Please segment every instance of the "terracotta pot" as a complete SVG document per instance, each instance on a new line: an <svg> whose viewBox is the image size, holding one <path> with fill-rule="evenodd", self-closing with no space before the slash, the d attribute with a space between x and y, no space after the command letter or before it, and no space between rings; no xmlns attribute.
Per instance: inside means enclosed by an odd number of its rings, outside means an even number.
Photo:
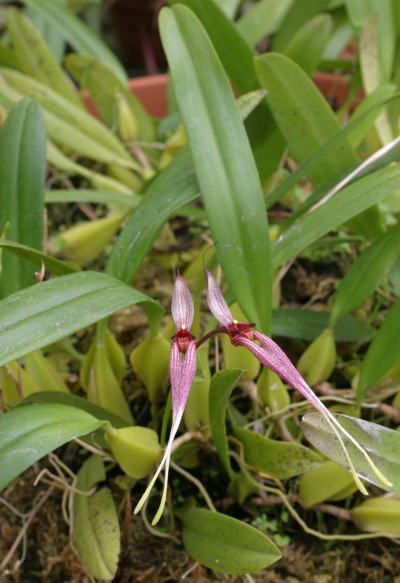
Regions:
<svg viewBox="0 0 400 583"><path fill-rule="evenodd" d="M161 74L159 75L154 75L134 78L129 81L129 85L133 93L140 101L148 112L152 115L158 118L164 118L167 114L167 92L168 74Z"/></svg>
<svg viewBox="0 0 400 583"><path fill-rule="evenodd" d="M318 72L313 75L313 79L315 83L330 104L335 109L339 108L346 101L350 88L351 80L348 76L336 73L326 72ZM364 93L361 88L351 105L350 110L352 111L359 105L364 96Z"/></svg>

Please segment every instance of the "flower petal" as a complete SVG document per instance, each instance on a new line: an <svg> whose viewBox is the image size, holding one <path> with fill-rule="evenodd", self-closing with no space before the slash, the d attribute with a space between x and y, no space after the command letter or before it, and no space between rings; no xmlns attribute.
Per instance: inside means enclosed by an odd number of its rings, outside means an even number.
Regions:
<svg viewBox="0 0 400 583"><path fill-rule="evenodd" d="M343 440L340 434L344 435L364 456L374 472L384 485L392 485L376 466L368 454L349 432L342 427L335 417L316 395L281 348L270 338L258 331L254 331L253 336L261 345L257 344L253 341L243 336L235 339L235 345L240 345L248 348L256 357L263 364L272 370L277 374L287 383L299 391L303 396L307 400L322 414L336 435L345 455L347 461L356 483L358 487L363 494L368 494L358 476Z"/></svg>
<svg viewBox="0 0 400 583"><path fill-rule="evenodd" d="M171 430L163 457L152 479L135 508L134 513L139 512L147 500L156 481L163 468L165 467L164 485L160 504L152 523L154 525L160 520L165 506L167 493L170 462L172 451L172 446L182 418L196 370L196 343L193 339L189 344L187 351L183 355L180 351L177 342L172 343L170 359L170 374L173 408L173 420Z"/></svg>
<svg viewBox="0 0 400 583"><path fill-rule="evenodd" d="M226 327L233 323L233 317L226 302L218 285L216 281L210 272L206 269L207 280L208 286L207 295L207 299L209 307L212 313L219 322Z"/></svg>
<svg viewBox="0 0 400 583"><path fill-rule="evenodd" d="M183 277L178 275L175 282L172 300L172 313L173 319L178 330L185 329L190 330L193 321L194 313L194 307L192 298L188 287Z"/></svg>

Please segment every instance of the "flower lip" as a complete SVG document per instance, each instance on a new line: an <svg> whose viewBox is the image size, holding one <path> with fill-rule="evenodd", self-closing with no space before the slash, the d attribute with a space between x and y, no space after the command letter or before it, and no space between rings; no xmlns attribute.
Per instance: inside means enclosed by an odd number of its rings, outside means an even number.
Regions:
<svg viewBox="0 0 400 583"><path fill-rule="evenodd" d="M195 336L189 331L185 329L181 329L170 339L176 343L181 353L185 353L189 347L190 343L195 340Z"/></svg>
<svg viewBox="0 0 400 583"><path fill-rule="evenodd" d="M186 282L182 276L178 275L176 278L174 288L172 299L172 309L171 309L174 322L178 330L181 331L190 330L194 316L194 307L192 298Z"/></svg>
<svg viewBox="0 0 400 583"><path fill-rule="evenodd" d="M249 340L254 340L254 332L255 324L248 322L238 322L237 320L233 320L231 324L227 326L227 330L233 345L236 345L237 341L242 338L245 338Z"/></svg>

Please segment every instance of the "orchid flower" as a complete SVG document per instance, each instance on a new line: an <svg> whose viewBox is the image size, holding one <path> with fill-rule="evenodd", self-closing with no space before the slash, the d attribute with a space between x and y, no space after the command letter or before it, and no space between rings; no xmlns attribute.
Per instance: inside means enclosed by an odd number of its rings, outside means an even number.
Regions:
<svg viewBox="0 0 400 583"><path fill-rule="evenodd" d="M246 322L238 322L233 317L218 285L210 272L206 271L208 283L207 299L210 310L224 328L234 346L243 346L250 350L259 361L278 375L288 384L292 386L320 412L338 439L356 484L363 494L367 495L367 491L357 474L354 466L342 437L343 435L363 454L371 468L379 480L387 486L393 486L376 466L368 454L352 435L343 428L336 418L318 398L280 347L270 338L264 334L254 329L256 325Z"/></svg>
<svg viewBox="0 0 400 583"><path fill-rule="evenodd" d="M194 315L194 308L192 298L184 279L180 275L176 278L172 301L172 315L178 331L172 339L170 358L170 377L172 397L172 426L163 457L151 481L136 507L134 513L139 512L148 498L153 487L161 471L165 466L165 474L163 491L161 501L157 512L152 522L153 526L158 522L162 514L166 501L170 460L172 452L172 447L175 436L179 428L196 370L196 343L195 338L190 331Z"/></svg>

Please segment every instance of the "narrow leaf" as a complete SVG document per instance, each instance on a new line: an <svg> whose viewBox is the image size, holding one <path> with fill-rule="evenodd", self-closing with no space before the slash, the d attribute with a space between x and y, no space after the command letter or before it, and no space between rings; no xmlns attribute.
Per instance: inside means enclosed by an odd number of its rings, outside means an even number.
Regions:
<svg viewBox="0 0 400 583"><path fill-rule="evenodd" d="M33 265L40 268L43 263L47 271L55 275L64 275L80 271L79 266L69 262L59 260L45 253L43 253L31 247L5 240L0 240L0 248L4 249L18 257L28 260Z"/></svg>
<svg viewBox="0 0 400 583"><path fill-rule="evenodd" d="M26 74L49 86L79 107L83 107L82 103L72 83L67 77L51 52L40 34L28 18L26 18L20 10L14 9L9 9L7 13L7 29L10 35L10 38L19 62L20 68Z"/></svg>
<svg viewBox="0 0 400 583"><path fill-rule="evenodd" d="M229 476L232 478L234 474L230 464L228 443L226 433L226 425L225 421L231 393L244 372L236 368L231 370L224 370L216 373L212 378L210 386L209 401L209 411L210 425L213 441L223 465Z"/></svg>
<svg viewBox="0 0 400 583"><path fill-rule="evenodd" d="M110 66L121 80L126 80L126 73L118 60L98 36L94 34L88 26L87 26L69 10L62 7L56 2L49 2L46 0L23 0L26 5L33 7L37 14L42 15L57 32L63 38L77 51L95 56Z"/></svg>
<svg viewBox="0 0 400 583"><path fill-rule="evenodd" d="M252 4L248 10L244 14L237 23L237 28L246 41L252 46L256 45L264 38L277 31L288 10L293 3L293 0L260 0L256 3Z"/></svg>
<svg viewBox="0 0 400 583"><path fill-rule="evenodd" d="M9 225L7 233L8 239L41 250L43 235L44 193L46 164L45 151L45 135L42 115L38 105L29 99L23 99L10 113L0 133L0 232L4 232L5 226ZM3 297L35 282L33 265L4 250L2 256L1 293Z"/></svg>
<svg viewBox="0 0 400 583"><path fill-rule="evenodd" d="M190 148L194 154L193 159L201 189L212 234L217 246L217 253L229 285L239 304L248 317L266 331L270 325L271 279L267 222L262 191L256 167L242 122L231 90L220 63L206 34L196 17L185 6L177 6L172 9L164 9L161 14L160 27L163 42L169 61L177 99L187 134Z"/></svg>
<svg viewBox="0 0 400 583"><path fill-rule="evenodd" d="M387 314L383 323L372 342L362 363L359 382L357 388L357 399L360 404L368 389L370 388L386 374L396 363L400 357L400 344L398 340L400 328L400 297L391 308Z"/></svg>
<svg viewBox="0 0 400 583"><path fill-rule="evenodd" d="M341 317L359 307L370 295L392 268L400 253L400 223L390 229L387 233L379 238L368 247L357 259L352 265L340 283L335 294L331 311L331 317L330 321L332 326Z"/></svg>
<svg viewBox="0 0 400 583"><path fill-rule="evenodd" d="M288 229L277 243L273 251L273 266L277 267L297 255L304 249L326 234L396 191L400 186L400 169L396 166L389 166L361 179L340 191L332 198L314 211L307 214Z"/></svg>

